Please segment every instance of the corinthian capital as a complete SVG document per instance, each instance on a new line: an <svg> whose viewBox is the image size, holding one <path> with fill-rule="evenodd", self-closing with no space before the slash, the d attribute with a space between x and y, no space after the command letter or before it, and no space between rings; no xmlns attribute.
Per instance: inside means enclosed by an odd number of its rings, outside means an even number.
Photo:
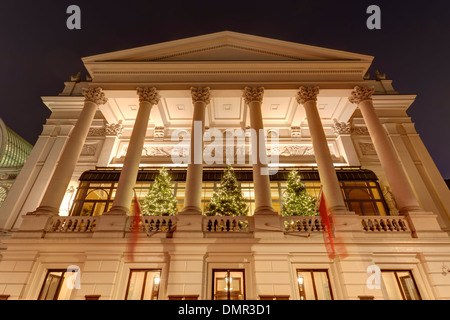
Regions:
<svg viewBox="0 0 450 320"><path fill-rule="evenodd" d="M108 100L100 87L92 88L84 88L82 89L82 93L85 98L85 101L89 101L99 105L105 104Z"/></svg>
<svg viewBox="0 0 450 320"><path fill-rule="evenodd" d="M159 103L160 97L159 93L155 87L150 88L146 87L147 88L137 88L137 93L139 97L139 101L142 102L148 102L152 104L152 105L156 105Z"/></svg>
<svg viewBox="0 0 450 320"><path fill-rule="evenodd" d="M370 87L364 86L365 87L356 86L352 92L350 98L349 96L349 101L352 103L358 104L363 101L367 100L371 100L374 92L374 87Z"/></svg>
<svg viewBox="0 0 450 320"><path fill-rule="evenodd" d="M296 97L299 104L304 104L309 101L317 101L317 96L319 92L319 87L300 87Z"/></svg>
<svg viewBox="0 0 450 320"><path fill-rule="evenodd" d="M262 103L264 94L264 88L262 87L256 87L250 88L252 87L245 87L243 93L243 97L247 105L248 104L251 102L256 101Z"/></svg>
<svg viewBox="0 0 450 320"><path fill-rule="evenodd" d="M193 103L200 102L204 102L207 104L211 103L210 102L210 88L208 87L191 87L191 94Z"/></svg>

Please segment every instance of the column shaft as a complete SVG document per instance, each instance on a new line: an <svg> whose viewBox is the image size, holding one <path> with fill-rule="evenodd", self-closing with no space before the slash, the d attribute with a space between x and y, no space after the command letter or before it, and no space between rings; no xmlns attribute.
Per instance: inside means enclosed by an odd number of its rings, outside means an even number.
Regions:
<svg viewBox="0 0 450 320"><path fill-rule="evenodd" d="M245 88L244 97L249 108L251 129L253 130L252 135L254 135L251 142L252 144L252 156L254 163L252 163L255 200L255 215L264 214L273 214L277 213L273 210L270 183L270 177L268 174L268 167L266 153L266 147L264 133L264 128L261 109L262 101L264 92L264 88Z"/></svg>
<svg viewBox="0 0 450 320"><path fill-rule="evenodd" d="M84 106L76 123L72 130L54 171L45 193L41 201L40 205L34 213L37 214L51 214L58 215L59 208L63 199L82 150L83 146L99 104L105 104L107 101L101 88L90 88L82 91L85 97Z"/></svg>
<svg viewBox="0 0 450 320"><path fill-rule="evenodd" d="M205 127L205 109L210 100L209 88L191 88L191 92L192 96L194 109L193 114L193 120L191 132L190 149L190 162L187 167L186 188L184 204L184 207L181 213L184 214L202 214L201 204L203 172L203 134Z"/></svg>
<svg viewBox="0 0 450 320"><path fill-rule="evenodd" d="M111 209L108 213L121 214L129 214L132 200L133 198L133 190L136 182L143 148L152 106L159 103L159 96L155 88L146 88L144 89L138 88L138 94L140 99L138 113L134 124L132 133L120 176L116 193Z"/></svg>
<svg viewBox="0 0 450 320"><path fill-rule="evenodd" d="M350 101L358 104L372 140L380 162L395 198L400 213L405 213L411 211L419 211L420 207L401 164L399 159L390 142L386 132L381 123L375 111L372 100L373 88L362 87L356 87L352 94Z"/></svg>
<svg viewBox="0 0 450 320"><path fill-rule="evenodd" d="M306 112L306 116L311 136L313 147L315 157L326 203L327 209L333 213L338 214L343 213L347 210L343 198L340 186L333 163L325 134L317 107L317 95L319 91L318 88L307 88L301 87L297 97L298 102L304 106Z"/></svg>

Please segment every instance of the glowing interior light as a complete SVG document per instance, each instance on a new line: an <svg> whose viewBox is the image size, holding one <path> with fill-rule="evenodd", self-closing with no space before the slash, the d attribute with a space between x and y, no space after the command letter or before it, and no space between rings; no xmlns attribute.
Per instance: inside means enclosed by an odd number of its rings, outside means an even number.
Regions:
<svg viewBox="0 0 450 320"><path fill-rule="evenodd" d="M154 278L154 284L157 285L160 283L160 279L159 275L156 275Z"/></svg>
<svg viewBox="0 0 450 320"><path fill-rule="evenodd" d="M298 277L298 281L299 285L303 285L304 281L304 278L302 277Z"/></svg>

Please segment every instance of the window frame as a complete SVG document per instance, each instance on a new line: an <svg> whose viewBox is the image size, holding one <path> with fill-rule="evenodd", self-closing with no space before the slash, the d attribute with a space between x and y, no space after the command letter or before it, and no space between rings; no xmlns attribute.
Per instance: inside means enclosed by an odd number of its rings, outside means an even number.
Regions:
<svg viewBox="0 0 450 320"><path fill-rule="evenodd" d="M145 272L144 281L142 285L142 290L140 294L140 298L139 301L144 301L143 296L144 298L145 292L145 287L147 279L147 273L150 272L159 272L160 277L160 281L158 289L158 292L156 296L156 300L159 300L159 297L161 288L162 268L150 268L152 269L139 268L133 269L135 268L131 268L130 270L129 268L129 273L126 288L124 300L128 300L129 291L130 287L131 279L133 272Z"/></svg>
<svg viewBox="0 0 450 320"><path fill-rule="evenodd" d="M422 295L420 291L414 276L413 274L413 270L409 269L381 269L381 275L383 283L383 286L385 286L383 278L383 273L386 272L393 272L395 276L397 287L398 291L399 290L403 300L408 301L406 298L403 288L398 275L397 273L400 272L408 272L412 280L415 289L418 295L419 299L419 300L423 300ZM409 300L412 301L414 300Z"/></svg>
<svg viewBox="0 0 450 320"><path fill-rule="evenodd" d="M49 299L41 299L41 294L42 296L45 286L46 282L50 274L56 272L61 272L62 276L60 277L59 281L55 294L54 298L51 300L58 300L62 285L64 283L65 277L66 272L67 274L67 269L47 269L47 272L41 285L41 288L38 295L37 300L42 300L42 301L47 300ZM46 297L49 294L47 293Z"/></svg>
<svg viewBox="0 0 450 320"><path fill-rule="evenodd" d="M241 272L242 274L242 291L243 297L242 301L245 301L247 296L246 293L246 287L245 268L213 268L212 271L212 276L211 283L212 281L211 299L216 302L215 296L216 296L215 292L216 284L215 273L218 272L227 272L227 276L228 275L232 272ZM234 301L230 299L230 297L231 291L227 291L227 300L224 301Z"/></svg>
<svg viewBox="0 0 450 320"><path fill-rule="evenodd" d="M297 291L299 295L299 300L303 300L301 299L300 289L298 281L298 273L301 272L305 273L308 272L311 274L312 284L315 298L314 301L319 301L318 299L317 290L314 278L314 272L325 272L329 288L329 289L331 300L334 300L333 287L332 287L329 273L329 269L323 268L325 269L317 268L308 269L302 268L296 268L296 275Z"/></svg>

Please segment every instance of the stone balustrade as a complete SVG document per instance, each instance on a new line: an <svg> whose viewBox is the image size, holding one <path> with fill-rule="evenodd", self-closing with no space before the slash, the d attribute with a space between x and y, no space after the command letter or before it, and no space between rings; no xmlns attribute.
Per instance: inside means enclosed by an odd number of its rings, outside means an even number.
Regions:
<svg viewBox="0 0 450 320"><path fill-rule="evenodd" d="M320 216L291 216L289 217L282 217L282 226L284 226L284 232L319 232L323 231L322 222Z"/></svg>
<svg viewBox="0 0 450 320"><path fill-rule="evenodd" d="M95 231L97 217L75 216L53 216L49 218L50 220L47 227L45 231L47 232L66 233L91 233Z"/></svg>
<svg viewBox="0 0 450 320"><path fill-rule="evenodd" d="M408 227L407 223L405 219L400 217L360 217L363 230L369 232L382 232L380 233L389 232L408 232Z"/></svg>
<svg viewBox="0 0 450 320"><path fill-rule="evenodd" d="M210 217L204 217L203 231L210 233L230 233L249 232L253 231L253 217L249 216L240 216L236 217L232 216L214 216Z"/></svg>
<svg viewBox="0 0 450 320"><path fill-rule="evenodd" d="M74 237L78 235L82 237L89 237L96 233L120 232L124 235L132 231L132 217L125 217L118 223L108 223L109 219L118 218L113 216L104 215L95 217L77 216L58 216L42 217L39 223L43 226L40 232L32 220L14 234L19 237L61 237L62 234ZM360 232L362 237L365 233L373 236L386 234L406 236L413 233L414 227L405 216L358 216L351 219L357 223L352 224L351 231ZM201 226L201 232L209 237L221 234L239 234L251 236L255 231L255 219L261 219L257 216L201 216L199 222L192 221L192 225L198 222ZM321 216L291 216L287 217L275 216L274 218L279 220L279 231L284 234L301 233L314 233L319 234L323 232ZM139 233L145 233L149 236L160 233L160 237L166 237L170 234L176 233L179 216L141 216L139 224ZM114 225L114 229L105 227L109 225ZM27 216L31 219L37 219L38 215L33 217ZM98 227L101 221L103 230Z"/></svg>

